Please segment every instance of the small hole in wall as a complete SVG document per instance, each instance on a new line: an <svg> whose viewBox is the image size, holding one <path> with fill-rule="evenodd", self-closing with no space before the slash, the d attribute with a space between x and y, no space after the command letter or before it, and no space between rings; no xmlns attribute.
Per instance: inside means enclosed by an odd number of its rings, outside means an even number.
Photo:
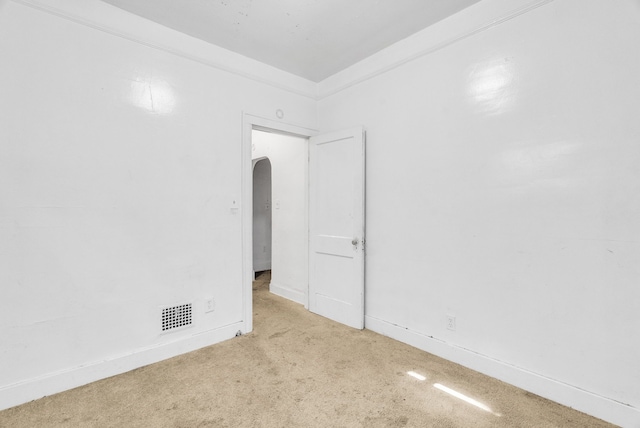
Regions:
<svg viewBox="0 0 640 428"><path fill-rule="evenodd" d="M192 303L164 308L162 309L161 324L162 331L170 330L193 324L192 323Z"/></svg>
<svg viewBox="0 0 640 428"><path fill-rule="evenodd" d="M276 114L277 118L281 119L284 118L284 114L283 110L279 109L277 111L276 109Z"/></svg>

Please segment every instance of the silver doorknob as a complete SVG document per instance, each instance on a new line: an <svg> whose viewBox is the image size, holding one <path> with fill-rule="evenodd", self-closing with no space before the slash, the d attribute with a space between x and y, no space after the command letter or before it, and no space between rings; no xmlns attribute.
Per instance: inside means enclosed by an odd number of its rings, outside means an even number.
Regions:
<svg viewBox="0 0 640 428"><path fill-rule="evenodd" d="M351 242L354 246L358 245L359 242L358 238L353 238Z"/></svg>

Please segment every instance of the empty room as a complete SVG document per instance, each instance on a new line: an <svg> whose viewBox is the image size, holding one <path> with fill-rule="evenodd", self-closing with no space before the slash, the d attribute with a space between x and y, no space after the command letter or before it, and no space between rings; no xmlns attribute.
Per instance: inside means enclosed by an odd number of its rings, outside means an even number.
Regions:
<svg viewBox="0 0 640 428"><path fill-rule="evenodd" d="M206 426L481 427L640 427L640 21L639 0L0 0L0 427Z"/></svg>

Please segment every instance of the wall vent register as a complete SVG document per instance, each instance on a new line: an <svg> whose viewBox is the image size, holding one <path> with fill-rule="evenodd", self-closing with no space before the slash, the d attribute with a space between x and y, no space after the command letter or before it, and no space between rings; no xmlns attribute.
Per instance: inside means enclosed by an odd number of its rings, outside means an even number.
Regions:
<svg viewBox="0 0 640 428"><path fill-rule="evenodd" d="M185 304L162 309L162 315L161 319L162 323L161 327L163 332L190 325L192 324L192 303Z"/></svg>

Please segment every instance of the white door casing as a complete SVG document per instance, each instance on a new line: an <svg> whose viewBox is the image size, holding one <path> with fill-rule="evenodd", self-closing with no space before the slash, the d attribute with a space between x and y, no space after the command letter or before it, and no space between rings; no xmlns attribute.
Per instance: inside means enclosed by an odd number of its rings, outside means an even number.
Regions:
<svg viewBox="0 0 640 428"><path fill-rule="evenodd" d="M362 126L312 137L309 142L309 310L325 317L358 329L364 328L365 199L365 135Z"/></svg>
<svg viewBox="0 0 640 428"><path fill-rule="evenodd" d="M242 195L240 207L242 215L242 252L243 256L242 281L243 328L242 333L250 333L253 329L253 296L252 292L253 270L253 204L252 189L253 179L252 156L252 129L257 129L298 136L307 138L317 134L316 130L269 119L243 112L242 117L242 181L241 185ZM232 212L238 208L235 203L232 207ZM231 199L235 202L236 198L233 194Z"/></svg>

